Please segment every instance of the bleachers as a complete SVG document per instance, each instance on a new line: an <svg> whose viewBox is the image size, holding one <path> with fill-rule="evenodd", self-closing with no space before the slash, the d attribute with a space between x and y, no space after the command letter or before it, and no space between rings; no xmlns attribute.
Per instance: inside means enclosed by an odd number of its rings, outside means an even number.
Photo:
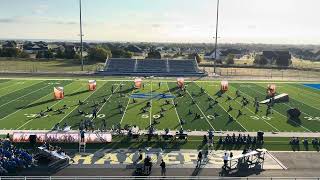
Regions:
<svg viewBox="0 0 320 180"><path fill-rule="evenodd" d="M129 59L111 59L107 61L106 66L106 71L111 72L126 72L124 73L130 72L134 72L135 62L135 60Z"/></svg>
<svg viewBox="0 0 320 180"><path fill-rule="evenodd" d="M197 69L197 67L196 62L192 60L170 60L169 63L170 71L174 71L186 73L191 73L199 71Z"/></svg>
<svg viewBox="0 0 320 180"><path fill-rule="evenodd" d="M137 67L136 72L155 73L165 73L167 72L166 67L166 60L137 60Z"/></svg>
<svg viewBox="0 0 320 180"><path fill-rule="evenodd" d="M106 61L105 70L98 72L103 75L130 75L149 76L153 75L154 76L202 76L205 74L199 70L197 64L195 60L178 60L156 59L145 59L141 60L131 59L109 59Z"/></svg>

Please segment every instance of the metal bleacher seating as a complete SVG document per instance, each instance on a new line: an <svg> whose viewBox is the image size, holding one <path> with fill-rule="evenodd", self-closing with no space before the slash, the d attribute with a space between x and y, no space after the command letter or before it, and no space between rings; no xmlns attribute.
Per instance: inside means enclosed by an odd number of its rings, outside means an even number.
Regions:
<svg viewBox="0 0 320 180"><path fill-rule="evenodd" d="M195 61L191 60L182 60L184 61L178 60L170 60L169 63L170 71L174 71L186 73L191 73L199 71L197 69L197 65Z"/></svg>
<svg viewBox="0 0 320 180"><path fill-rule="evenodd" d="M105 75L128 75L151 76L202 76L205 74L199 70L196 60L179 60L157 59L145 59L141 60L133 59L107 59L106 61L104 70L99 72L100 74Z"/></svg>
<svg viewBox="0 0 320 180"><path fill-rule="evenodd" d="M106 64L107 68L106 70L110 72L122 72L126 73L129 72L133 72L135 67L135 61L131 59L109 59Z"/></svg>

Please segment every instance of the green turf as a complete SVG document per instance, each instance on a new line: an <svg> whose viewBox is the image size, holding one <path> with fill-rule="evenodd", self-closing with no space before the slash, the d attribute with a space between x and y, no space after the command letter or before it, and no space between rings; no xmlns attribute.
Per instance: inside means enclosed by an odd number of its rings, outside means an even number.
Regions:
<svg viewBox="0 0 320 180"><path fill-rule="evenodd" d="M260 130L282 132L318 132L320 127L320 90L313 89L305 86L301 83L274 82L277 87L277 93L288 93L290 98L289 103L277 103L273 109L273 114L266 116L266 105L261 105L260 111L256 113L253 104L255 96L260 101L265 99L268 82L245 82L235 81L229 82L229 90L219 97L220 87L220 81L208 81L186 82L186 92L182 93L177 87L176 82L161 80L144 80L144 88L138 89L133 89L133 80L121 78L116 80L99 81L96 91L87 91L87 80L39 80L33 79L29 80L17 79L0 79L0 129L20 129L33 130L51 129L57 123L70 125L74 129L78 129L80 121L90 118L94 103L98 103L98 117L94 120L95 128L101 128L105 120L108 130L117 126L136 125L141 129L146 129L151 125L160 130L166 129L177 130L182 127L186 130L201 130L205 131L212 129L219 131L256 131ZM161 94L173 95L176 97L167 99L170 104L166 104L166 99L157 97L144 99L136 98L136 102L129 96L134 93L140 93L156 95ZM65 86L65 98L61 100L54 100L52 92L54 86ZM41 110L45 111L48 107L55 110L62 107L67 104L67 108L62 115L56 112L48 112L46 117L35 118ZM299 108L302 112L299 120L292 120L287 117L286 111L294 107ZM236 98L235 91L240 90L241 96L248 98L251 103L243 107L241 101L242 97ZM164 117L157 119L158 123L154 124L154 120L160 116L161 107L164 109ZM151 102L151 107L147 108L147 112L143 114L142 109L146 106L147 102ZM79 115L78 109L85 111L89 115ZM78 105L79 100L85 101L85 105ZM120 114L119 103L124 113ZM229 116L234 117L233 121L229 121ZM115 93L110 93L113 85ZM238 110L242 111L243 115L238 115ZM228 112L229 105L234 109ZM197 113L200 118L194 118ZM173 102L179 104L174 107ZM214 99L218 102L214 105Z"/></svg>

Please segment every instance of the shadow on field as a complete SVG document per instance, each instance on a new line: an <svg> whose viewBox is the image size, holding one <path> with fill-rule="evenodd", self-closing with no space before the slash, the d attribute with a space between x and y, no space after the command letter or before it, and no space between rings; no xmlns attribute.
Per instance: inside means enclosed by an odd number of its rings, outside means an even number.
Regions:
<svg viewBox="0 0 320 180"><path fill-rule="evenodd" d="M16 108L18 109L26 109L37 106L41 105L55 101L55 99L52 99L44 101L31 104L27 106L21 107Z"/></svg>
<svg viewBox="0 0 320 180"><path fill-rule="evenodd" d="M301 125L301 121L300 118L296 118L288 117L287 123L291 125L292 126L296 127Z"/></svg>
<svg viewBox="0 0 320 180"><path fill-rule="evenodd" d="M69 97L74 96L88 92L90 91L88 90L82 90L84 91L80 91L69 94L66 95L66 97Z"/></svg>

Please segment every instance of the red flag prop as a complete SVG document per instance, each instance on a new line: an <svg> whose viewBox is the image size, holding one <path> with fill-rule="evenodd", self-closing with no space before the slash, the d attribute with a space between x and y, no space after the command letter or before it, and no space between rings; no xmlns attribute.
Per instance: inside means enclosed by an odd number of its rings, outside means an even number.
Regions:
<svg viewBox="0 0 320 180"><path fill-rule="evenodd" d="M226 92L228 89L228 81L221 81L221 90L222 92Z"/></svg>
<svg viewBox="0 0 320 180"><path fill-rule="evenodd" d="M57 100L65 98L64 97L64 88L62 87L54 87L54 99L58 99Z"/></svg>
<svg viewBox="0 0 320 180"><path fill-rule="evenodd" d="M96 90L96 80L89 80L89 85L88 83L89 91L92 91Z"/></svg>
<svg viewBox="0 0 320 180"><path fill-rule="evenodd" d="M183 88L184 86L184 78L177 78L177 85L179 88Z"/></svg>
<svg viewBox="0 0 320 180"><path fill-rule="evenodd" d="M137 78L134 80L135 86L136 89L140 89L142 85L142 79L141 78Z"/></svg>

